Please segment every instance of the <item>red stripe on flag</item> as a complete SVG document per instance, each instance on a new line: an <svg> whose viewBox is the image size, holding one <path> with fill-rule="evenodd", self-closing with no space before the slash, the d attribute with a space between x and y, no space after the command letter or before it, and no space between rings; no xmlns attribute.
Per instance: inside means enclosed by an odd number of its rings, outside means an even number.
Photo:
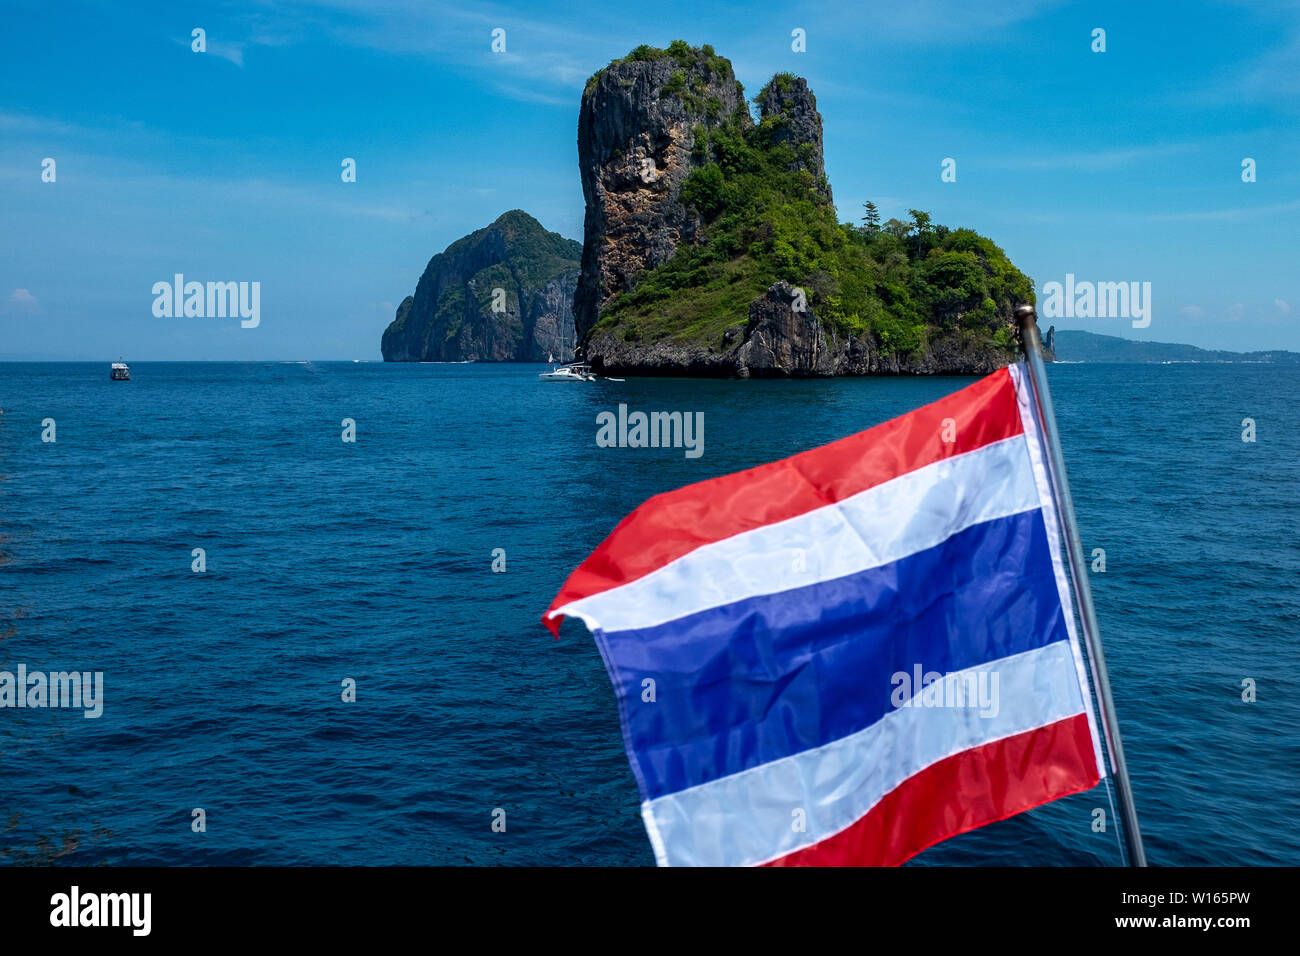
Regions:
<svg viewBox="0 0 1300 956"><path fill-rule="evenodd" d="M779 461L699 483L653 497L627 516L569 577L546 613L565 604L633 581L703 545L794 517L849 497L916 469L1022 433L1014 385L1005 367L954 394L865 431ZM561 618L546 619L542 621L557 637ZM952 419L952 442L943 441L945 419Z"/></svg>
<svg viewBox="0 0 1300 956"><path fill-rule="evenodd" d="M1099 782L1087 717L1082 714L961 753L934 764L903 782L853 825L813 845L771 861L767 866L897 866L929 847L951 837L1006 818L1067 795L1091 788Z"/></svg>

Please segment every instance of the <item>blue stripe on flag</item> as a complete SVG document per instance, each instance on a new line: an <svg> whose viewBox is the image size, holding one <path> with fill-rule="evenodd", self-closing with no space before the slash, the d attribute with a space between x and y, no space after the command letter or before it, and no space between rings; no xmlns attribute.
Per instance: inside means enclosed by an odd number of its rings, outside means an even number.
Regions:
<svg viewBox="0 0 1300 956"><path fill-rule="evenodd" d="M1041 511L1036 509L969 527L936 546L891 563L831 581L747 599L648 628L598 634L610 673L621 693L628 750L648 800L814 748L868 727L892 710L893 674L915 669L946 674L1068 639ZM642 701L643 679L655 679L655 702ZM789 562L788 552L773 559Z"/></svg>

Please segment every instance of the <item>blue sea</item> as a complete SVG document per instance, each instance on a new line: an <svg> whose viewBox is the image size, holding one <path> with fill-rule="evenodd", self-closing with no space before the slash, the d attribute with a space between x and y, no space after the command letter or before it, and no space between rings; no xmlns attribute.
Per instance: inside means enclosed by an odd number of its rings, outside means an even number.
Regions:
<svg viewBox="0 0 1300 956"><path fill-rule="evenodd" d="M654 493L789 455L868 427L967 385L961 378L746 382L653 379L584 385L538 383L539 366L134 362L131 383L110 383L107 364L0 364L0 669L103 671L103 716L58 709L0 709L0 863L652 865L608 679L593 641L575 620L555 642L537 621L568 573L635 505ZM1092 580L1148 855L1153 865L1300 864L1300 371L1256 365L1078 365L1053 365L1050 376L1086 552L1104 548L1107 569ZM911 864L1102 865L1120 862L1115 825L1093 833L1093 808L1111 809L1103 787L940 844ZM704 450L597 448L595 415L622 402L634 409L704 412ZM1242 419L1255 419L1257 442L1242 442ZM1242 702L1242 680L1255 681L1257 701ZM44 419L54 419L57 442L41 441ZM193 549L205 549L206 572L192 571ZM495 549L504 549L506 572L492 571ZM505 833L492 831L495 810L505 810ZM345 680L355 681L355 702L342 700ZM357 441L340 440L350 417Z"/></svg>

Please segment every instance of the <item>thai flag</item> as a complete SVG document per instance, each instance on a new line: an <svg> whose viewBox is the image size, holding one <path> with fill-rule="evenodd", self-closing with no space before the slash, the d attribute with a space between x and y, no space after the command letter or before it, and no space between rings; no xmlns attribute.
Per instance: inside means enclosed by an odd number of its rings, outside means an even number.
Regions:
<svg viewBox="0 0 1300 956"><path fill-rule="evenodd" d="M861 433L790 458L653 497L628 516L568 579L543 619L555 634L564 615L582 618L597 639L617 695L627 753L641 790L643 819L660 865L897 865L939 841L1095 785L1105 770L1059 542L1059 526L1025 367L1001 370L944 399Z"/></svg>

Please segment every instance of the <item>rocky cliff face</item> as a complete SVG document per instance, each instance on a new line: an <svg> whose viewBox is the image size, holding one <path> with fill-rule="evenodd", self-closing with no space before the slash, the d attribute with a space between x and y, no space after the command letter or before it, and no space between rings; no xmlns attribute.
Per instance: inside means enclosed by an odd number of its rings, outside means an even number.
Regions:
<svg viewBox="0 0 1300 956"><path fill-rule="evenodd" d="M590 78L582 97L578 126L579 163L586 206L582 267L574 304L578 333L584 336L596 322L600 310L615 294L629 290L636 274L670 260L679 245L696 241L700 220L680 199L681 185L700 162L693 154L699 134L731 121L752 126L741 85L736 80L729 61L713 54L711 48L691 49L679 43L662 52L641 48Z"/></svg>
<svg viewBox="0 0 1300 956"><path fill-rule="evenodd" d="M546 361L549 354L566 361L573 357L575 340L572 303L579 275L581 244L545 230L535 219L518 209L504 214L492 224L461 239L430 260L413 295L404 299L381 341L384 361Z"/></svg>
<svg viewBox="0 0 1300 956"><path fill-rule="evenodd" d="M784 281L770 287L766 294L754 300L749 307L749 316L742 343L735 353L736 374L762 376L789 375L793 369L809 375L832 375L835 369L835 356L830 347L825 330L815 316L803 311L796 289Z"/></svg>
<svg viewBox="0 0 1300 956"><path fill-rule="evenodd" d="M935 337L922 348L907 353L881 349L871 335L846 335L825 327L811 308L798 309L799 298L794 287L780 281L750 304L748 322L728 328L716 344L705 341L689 342L666 340L648 345L623 341L615 334L600 335L587 346L594 366L604 374L754 378L922 374L985 375L1007 364L1013 356L1006 350L957 331Z"/></svg>
<svg viewBox="0 0 1300 956"><path fill-rule="evenodd" d="M812 176L814 188L829 202L833 197L825 174L822 120L816 106L816 99L808 87L805 79L788 74L778 74L762 91L759 98L761 116L760 127L770 144L787 144L795 151L795 157L787 168L806 171Z"/></svg>
<svg viewBox="0 0 1300 956"><path fill-rule="evenodd" d="M694 49L678 41L665 50L641 48L590 78L580 106L578 147L586 209L582 270L575 299L575 317L585 356L597 370L616 375L797 376L888 374L982 374L1015 359L1013 306L1033 299L1033 286L991 241L969 230L933 226L925 213L912 221L861 226L839 223L825 171L822 118L805 79L778 73L755 99L760 118L755 126L729 63L708 47Z"/></svg>

